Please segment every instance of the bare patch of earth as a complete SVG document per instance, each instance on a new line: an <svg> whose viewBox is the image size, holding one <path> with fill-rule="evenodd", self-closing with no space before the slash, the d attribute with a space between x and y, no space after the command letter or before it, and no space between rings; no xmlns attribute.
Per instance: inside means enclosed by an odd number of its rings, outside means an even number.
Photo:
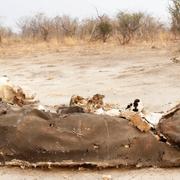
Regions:
<svg viewBox="0 0 180 180"><path fill-rule="evenodd" d="M95 54L91 48L88 52L88 47L80 47L73 49L68 49L62 52L54 53L32 57L23 57L16 59L0 59L1 66L0 75L8 75L12 80L14 82L26 89L29 89L36 93L42 104L54 105L55 104L68 104L71 96L74 94L78 94L84 96L91 96L96 93L101 93L106 95L106 102L117 103L123 106L130 102L136 98L140 98L144 103L144 105L152 111L159 111L166 110L170 106L180 100L180 65L171 61L172 55L168 48L155 49L139 48L119 48L121 47L109 48L105 47L104 50L100 50L94 49Z"/></svg>

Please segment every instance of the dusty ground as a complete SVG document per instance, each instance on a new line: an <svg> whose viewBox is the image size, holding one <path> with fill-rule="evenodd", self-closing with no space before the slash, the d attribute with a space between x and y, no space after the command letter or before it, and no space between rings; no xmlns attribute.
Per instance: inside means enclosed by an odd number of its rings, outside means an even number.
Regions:
<svg viewBox="0 0 180 180"><path fill-rule="evenodd" d="M26 169L24 170L17 168L1 168L0 171L0 179L3 180L56 180L107 180L158 180L179 180L180 174L180 172L176 169L156 169L152 168L148 169L132 170L103 170L99 171L93 170L85 170L81 171L77 170L57 169L49 170L30 170Z"/></svg>
<svg viewBox="0 0 180 180"><path fill-rule="evenodd" d="M0 75L7 75L16 83L23 87L31 90L36 93L42 104L68 104L71 95L76 94L84 96L90 96L96 93L101 93L106 95L106 102L117 103L123 106L130 102L135 98L141 98L145 106L154 111L160 111L166 109L171 103L175 103L180 100L180 65L175 63L170 60L172 56L172 52L169 47L152 49L149 47L123 47L103 45L105 46L97 47L79 46L71 48L59 48L58 52L55 53L37 54L25 57L17 58L6 58L0 59L1 66Z"/></svg>
<svg viewBox="0 0 180 180"><path fill-rule="evenodd" d="M160 111L168 109L175 104L180 101L180 64L174 63L170 60L173 55L172 50L172 46L161 47L152 49L150 46L128 47L122 47L104 45L100 47L81 46L60 48L55 52L47 53L37 53L33 55L22 56L18 58L12 56L0 59L0 75L7 75L16 83L26 89L31 90L36 93L42 104L52 105L57 104L68 104L71 95L76 94L84 96L90 96L96 93L101 93L106 95L106 102L117 103L124 106L136 98L140 98L144 103L145 107L152 111ZM149 169L126 171L95 171L91 172L87 171L83 172L67 171L59 171L56 174L55 171L45 172L26 170L0 168L1 179L11 179L13 174L13 179L56 179L60 177L63 179L102 179L103 174L111 174L114 179L179 179L180 175L180 169L169 170Z"/></svg>

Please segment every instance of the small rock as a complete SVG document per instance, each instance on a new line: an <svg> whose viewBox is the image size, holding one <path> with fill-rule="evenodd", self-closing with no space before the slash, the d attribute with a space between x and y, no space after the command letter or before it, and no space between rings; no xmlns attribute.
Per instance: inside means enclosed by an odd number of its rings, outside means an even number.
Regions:
<svg viewBox="0 0 180 180"><path fill-rule="evenodd" d="M171 58L171 61L174 63L180 63L180 57L175 57Z"/></svg>
<svg viewBox="0 0 180 180"><path fill-rule="evenodd" d="M104 180L112 180L112 176L110 175L103 175L102 178Z"/></svg>
<svg viewBox="0 0 180 180"><path fill-rule="evenodd" d="M128 145L123 146L126 148L130 148L130 146Z"/></svg>
<svg viewBox="0 0 180 180"><path fill-rule="evenodd" d="M84 171L86 169L83 167L79 167L78 170L80 171Z"/></svg>

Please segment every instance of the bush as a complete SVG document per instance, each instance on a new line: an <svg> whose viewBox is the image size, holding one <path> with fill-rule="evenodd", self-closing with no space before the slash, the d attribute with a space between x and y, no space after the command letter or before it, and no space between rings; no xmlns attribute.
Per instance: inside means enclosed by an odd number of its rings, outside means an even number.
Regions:
<svg viewBox="0 0 180 180"><path fill-rule="evenodd" d="M130 41L133 37L135 32L139 29L141 25L141 21L143 17L143 13L131 13L119 12L117 16L117 31L119 35L120 33L120 38L118 35L118 38L121 44L124 45L130 42Z"/></svg>
<svg viewBox="0 0 180 180"><path fill-rule="evenodd" d="M104 42L108 41L107 40L111 35L112 30L113 30L112 28L111 21L109 17L104 15L103 16L99 16L98 14L98 18L95 20L94 20L92 25L91 26L91 40L99 40L99 39L103 41Z"/></svg>
<svg viewBox="0 0 180 180"><path fill-rule="evenodd" d="M32 17L27 17L20 20L17 24L21 31L22 38L23 37L25 37L35 39L35 40L38 39L46 41L50 39L55 37L58 41L61 37L62 39L65 37L70 37L75 36L79 25L77 19L73 19L68 16L57 16L53 18L46 17L44 14L38 14Z"/></svg>
<svg viewBox="0 0 180 180"><path fill-rule="evenodd" d="M41 39L45 41L47 41L49 37L52 25L52 23L51 19L50 19L43 14L38 14L32 17L27 17L20 20L17 24L21 31L22 36L25 37L36 39Z"/></svg>
<svg viewBox="0 0 180 180"><path fill-rule="evenodd" d="M2 43L3 39L4 38L8 38L14 35L10 28L6 27L0 26L0 43Z"/></svg>
<svg viewBox="0 0 180 180"><path fill-rule="evenodd" d="M97 25L97 30L99 38L102 39L103 42L106 42L108 38L109 38L112 31L112 26L109 19L108 18L104 18L103 16L102 20L101 18Z"/></svg>
<svg viewBox="0 0 180 180"><path fill-rule="evenodd" d="M78 29L79 24L77 19L72 18L66 15L65 15L61 17L59 16L58 16L54 18L54 22L55 24L53 28L55 29L57 28L59 33L63 36L66 37L71 37L75 36Z"/></svg>
<svg viewBox="0 0 180 180"><path fill-rule="evenodd" d="M89 17L88 19L84 19L81 23L80 28L80 35L81 39L85 39L87 38L91 40L92 40L93 35L95 31L97 24L97 20L93 18L90 19Z"/></svg>
<svg viewBox="0 0 180 180"><path fill-rule="evenodd" d="M154 40L157 38L162 37L161 34L163 34L166 30L160 22L155 18L149 15L147 15L141 12L135 13L119 12L116 18L112 19L105 15L99 15L97 10L97 18L91 18L80 21L76 18L72 18L69 16L57 16L53 18L48 17L43 14L38 14L34 16L21 19L18 23L18 26L21 30L19 34L22 38L26 38L36 40L40 40L47 41L55 38L58 42L61 41L63 42L66 38L72 39L72 38L84 40L96 40L94 41L100 40L105 43L110 37L117 38L122 45L127 44L133 39L136 40ZM171 13L172 11L172 5L171 7Z"/></svg>
<svg viewBox="0 0 180 180"><path fill-rule="evenodd" d="M152 41L156 39L161 35L159 34L165 31L165 29L162 23L161 23L155 18L150 15L146 15L144 14L141 20L140 27L137 31L136 34L137 38L141 40L146 40L146 41L150 40Z"/></svg>

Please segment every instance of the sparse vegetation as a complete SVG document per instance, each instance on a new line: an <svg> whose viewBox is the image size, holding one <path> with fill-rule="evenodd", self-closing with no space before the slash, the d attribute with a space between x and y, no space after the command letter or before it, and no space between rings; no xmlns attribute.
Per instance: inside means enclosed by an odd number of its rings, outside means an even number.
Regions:
<svg viewBox="0 0 180 180"><path fill-rule="evenodd" d="M0 27L0 43L3 43L3 39L5 38L12 37L13 33L10 28L5 27L1 26Z"/></svg>
<svg viewBox="0 0 180 180"><path fill-rule="evenodd" d="M112 19L105 15L100 16L97 12L97 18L85 19L81 21L75 18L72 18L68 16L57 16L53 18L48 18L43 14L39 14L32 17L23 18L18 22L18 26L21 31L20 35L22 38L26 38L36 40L49 41L47 40L55 39L59 42L64 42L64 38L73 38L85 41L96 41L100 40L103 42L107 42L108 39L118 40L122 45L128 44L132 40L136 38L139 39L149 41L157 38L159 33L164 31L163 25L157 20L151 16L140 12L139 13L135 13L119 12L116 19Z"/></svg>
<svg viewBox="0 0 180 180"><path fill-rule="evenodd" d="M96 41L109 42L120 42L121 45L125 45L134 42L151 42L157 41L161 38L166 38L165 41L170 37L172 31L177 37L180 33L180 0L171 0L172 2L169 9L171 16L172 22L171 27L171 31L162 24L159 20L152 16L146 14L142 12L119 12L115 18L111 18L106 15L99 15L97 10L97 17L93 18L89 18L81 20L65 15L61 16L49 17L44 14L40 13L30 17L26 17L22 18L17 22L17 26L19 29L19 33L15 35L10 28L0 26L0 42L1 44L5 42L4 39L13 39L8 37L14 36L13 42L20 42L21 40L31 42L48 42L55 41L59 43L66 43L67 41L82 42L92 42Z"/></svg>
<svg viewBox="0 0 180 180"><path fill-rule="evenodd" d="M158 39L158 35L159 36L166 31L166 29L163 24L156 19L150 15L143 15L141 19L140 26L141 27L137 30L136 35L138 39L148 41L156 41L154 40Z"/></svg>
<svg viewBox="0 0 180 180"><path fill-rule="evenodd" d="M33 17L28 17L20 19L20 20L17 24L20 30L20 35L24 38L32 38L34 40L40 39L46 41L48 40L50 33L52 25L52 23L51 19L50 19L43 14L38 14Z"/></svg>

